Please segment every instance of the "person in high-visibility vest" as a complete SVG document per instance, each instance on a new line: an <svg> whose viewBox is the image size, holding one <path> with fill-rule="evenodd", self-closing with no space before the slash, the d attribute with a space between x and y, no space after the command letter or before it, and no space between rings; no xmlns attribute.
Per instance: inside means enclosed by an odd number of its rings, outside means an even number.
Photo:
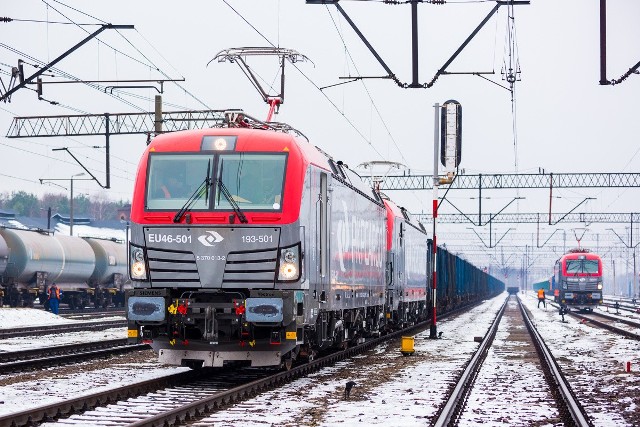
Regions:
<svg viewBox="0 0 640 427"><path fill-rule="evenodd" d="M541 302L546 309L546 306L545 293L543 288L540 288L537 293L538 293L538 309L540 305L540 304Z"/></svg>
<svg viewBox="0 0 640 427"><path fill-rule="evenodd" d="M554 292L554 300L555 302L559 302L559 289L555 289Z"/></svg>
<svg viewBox="0 0 640 427"><path fill-rule="evenodd" d="M52 313L57 315L59 311L59 304L61 295L60 294L60 290L54 282L48 290L48 297L49 307Z"/></svg>

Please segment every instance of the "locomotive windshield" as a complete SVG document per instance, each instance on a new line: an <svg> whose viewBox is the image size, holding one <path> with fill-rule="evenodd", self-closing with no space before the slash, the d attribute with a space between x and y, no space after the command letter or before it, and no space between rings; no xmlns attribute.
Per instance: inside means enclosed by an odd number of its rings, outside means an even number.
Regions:
<svg viewBox="0 0 640 427"><path fill-rule="evenodd" d="M566 268L567 274L588 273L599 273L598 264L598 260L593 260L579 259L577 260L566 260Z"/></svg>
<svg viewBox="0 0 640 427"><path fill-rule="evenodd" d="M190 197L202 183L207 175L208 168L211 163L211 156L184 154L164 154L160 155L150 155L149 160L147 191L147 209L158 210L178 210L182 208ZM195 201L191 207L194 210L201 210L207 208L206 198L203 197Z"/></svg>
<svg viewBox="0 0 640 427"><path fill-rule="evenodd" d="M281 210L281 205L286 157L282 154L258 154L234 153L220 155L218 163L218 170L215 178L223 182L240 208L244 209L273 210ZM219 193L214 199L214 209L229 210L231 206L228 200Z"/></svg>
<svg viewBox="0 0 640 427"><path fill-rule="evenodd" d="M181 210L209 175L215 181L221 181L228 190L235 203L241 210L281 210L284 178L287 157L285 153L230 153L217 155L205 154L175 154L153 153L149 157L146 205L147 210ZM214 197L199 197L189 206L189 210L233 210L234 208L227 198L218 191L219 187L214 181L209 188Z"/></svg>

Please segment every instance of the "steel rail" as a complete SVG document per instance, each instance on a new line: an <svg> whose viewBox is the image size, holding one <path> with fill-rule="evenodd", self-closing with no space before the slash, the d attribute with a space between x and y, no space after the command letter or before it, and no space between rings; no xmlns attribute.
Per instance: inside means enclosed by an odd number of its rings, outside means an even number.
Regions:
<svg viewBox="0 0 640 427"><path fill-rule="evenodd" d="M102 341L98 341L70 344L55 346L42 347L25 350L4 352L0 353L0 363L5 363L20 360L26 360L40 358L47 356L58 356L80 351L86 351L104 348L122 346L127 344L127 338L123 338L121 339L117 339Z"/></svg>
<svg viewBox="0 0 640 427"><path fill-rule="evenodd" d="M430 321L425 321L409 327L368 341L364 343L314 360L308 363L295 367L288 371L278 373L272 376L251 382L200 400L128 425L128 427L151 427L171 425L183 422L188 419L200 418L225 406L241 401L262 391L291 381L317 371L326 366L332 365L339 361L363 352L385 341L398 338L409 332L429 327ZM442 319L477 306L481 302L476 302L447 312Z"/></svg>
<svg viewBox="0 0 640 427"><path fill-rule="evenodd" d="M567 411L575 425L581 427L591 427L592 423L588 419L586 412L577 400L568 382L565 378L557 362L548 348L539 332L533 324L518 296L516 295L525 324L529 331L544 367L548 369L548 373L551 377L546 379L552 387L560 393L560 399L556 399L561 413L562 413L561 406Z"/></svg>
<svg viewBox="0 0 640 427"><path fill-rule="evenodd" d="M439 412L438 417L433 424L434 427L441 427L448 426L460 413L466 397L471 389L474 380L478 370L486 357L487 353L493 342L499 325L509 298L508 296L504 302L479 347L458 380L455 387L447 401Z"/></svg>
<svg viewBox="0 0 640 427"><path fill-rule="evenodd" d="M169 386L186 383L194 380L202 375L197 371L187 371L159 378L145 381L127 386L83 396L61 402L56 402L45 406L0 416L0 427L7 427L30 426L45 421L68 415L101 405L107 404L132 397Z"/></svg>
<svg viewBox="0 0 640 427"><path fill-rule="evenodd" d="M88 359L95 359L106 356L145 350L151 347L146 344L127 345L126 339L121 340L110 340L104 344L115 341L123 341L110 346L100 346L99 343L92 343L91 347L84 344L78 344L61 347L67 347L67 352L61 352L59 347L53 347L45 349L36 349L40 352L39 357L32 357L20 360L14 359L10 361L0 363L0 374L5 374L17 371L22 371L44 367L59 366L76 363ZM2 357L16 357L26 352L1 353ZM49 356L42 356L42 351L50 350Z"/></svg>
<svg viewBox="0 0 640 427"><path fill-rule="evenodd" d="M126 327L127 323L126 320L114 320L112 321L87 322L68 324L47 325L5 329L0 329L0 339L15 337L44 335L63 332L89 331L87 330L95 331L120 327Z"/></svg>
<svg viewBox="0 0 640 427"><path fill-rule="evenodd" d="M573 312L569 311L569 315L583 320L615 333L626 337L631 339L640 340L640 334L634 333L614 326L608 323L601 321L595 319L586 315ZM637 322L626 321L623 319L615 318L611 316L607 316L603 314L594 312L590 314L607 318L607 319L630 325L639 328L640 326Z"/></svg>

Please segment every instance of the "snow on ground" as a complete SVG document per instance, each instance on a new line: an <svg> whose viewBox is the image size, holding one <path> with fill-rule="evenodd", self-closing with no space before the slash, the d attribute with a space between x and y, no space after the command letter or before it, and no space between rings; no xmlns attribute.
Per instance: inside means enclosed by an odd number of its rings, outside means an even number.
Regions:
<svg viewBox="0 0 640 427"><path fill-rule="evenodd" d="M195 425L237 426L240 421L243 426L324 426L347 425L384 425L403 426L426 425L434 415L448 387L454 383L450 375L465 363L478 344L473 341L474 336L484 336L496 313L506 297L506 293L455 319L439 321L438 330L443 332L443 340L428 340L428 331L415 336L416 355L409 357L399 356L399 343L389 344L380 350L379 362L374 363L365 356L342 362L278 389L264 393L241 404L216 413ZM604 390L609 386L620 392L629 387L636 387L629 392L621 393L620 401L613 405L607 400L596 401L588 407L598 426L625 426L638 425L626 420L619 412L637 410L630 395L640 396L636 372L624 373L621 368L624 360L634 359L637 367L638 344L593 328L588 328L574 320L562 324L556 309L536 309L537 300L534 294L520 296L532 312L541 332L563 350L560 355L574 362L567 367L592 363L603 368L596 371L605 374L600 377L590 378L589 384L596 384ZM530 411L534 402L530 397L530 390L534 388L533 380L513 381L505 392L523 399L509 399L514 404L505 406L498 401L494 408L496 415L495 422L488 425L529 425L534 420L514 419L512 414ZM539 426L550 425L540 416L550 413L545 400L536 402L540 409L535 418ZM610 354L602 355L600 340L595 337L604 337L613 343ZM348 401L342 395L348 380L357 382ZM386 370L394 361L407 366L398 370ZM467 409L471 411L486 410L474 406L475 402L469 401ZM575 340L567 341L567 335L576 336ZM498 364L494 364L494 370L502 367ZM582 377L589 377L588 372L583 372ZM359 358L368 362L358 364Z"/></svg>
<svg viewBox="0 0 640 427"><path fill-rule="evenodd" d="M438 331L444 333L441 340L428 340L429 330L415 335L415 355L404 358L399 351L399 342L390 343L380 347L374 363L368 355L344 361L282 387L210 416L195 425L236 426L241 419L243 426L295 426L380 425L406 426L425 425L433 417L447 390L453 383L452 374L464 364L479 345L474 340L474 336L484 336L507 295L505 293L456 318L443 320L438 323ZM357 382L348 401L343 396L345 385L350 379Z"/></svg>
<svg viewBox="0 0 640 427"><path fill-rule="evenodd" d="M617 336L610 332L582 323L577 319L565 316L566 323L561 322L561 317L557 309L548 304L546 308L537 308L537 300L534 293L520 295L531 313L537 328L568 378L572 389L580 396L589 396L589 401L580 400L598 426L614 426L637 425L628 421L630 414L637 413L640 402L640 387L638 383L640 367L640 342ZM632 372L625 372L626 362L631 362Z"/></svg>
<svg viewBox="0 0 640 427"><path fill-rule="evenodd" d="M120 328L114 328L98 331L85 331L50 334L39 336L37 340L32 337L16 337L0 340L0 353L7 352L11 352L34 349L38 349L44 347L50 347L91 342L106 341L127 338L127 331L125 326Z"/></svg>
<svg viewBox="0 0 640 427"><path fill-rule="evenodd" d="M2 307L0 310L0 329L7 329L31 326L43 326L57 324L66 324L77 323L77 321L59 316L42 309L24 308L14 308Z"/></svg>
<svg viewBox="0 0 640 427"><path fill-rule="evenodd" d="M117 363L109 362L107 367L98 366L100 362L93 361L83 365L88 369L73 373L55 366L48 369L44 375L31 380L0 386L0 415L7 415L33 408L52 404L85 395L117 388L125 384L131 384L165 376L171 373L187 370L189 368L174 368L162 367L153 362L139 363ZM73 369L78 370L78 365Z"/></svg>
<svg viewBox="0 0 640 427"><path fill-rule="evenodd" d="M438 323L438 331L443 333L442 339L430 341L428 331L415 335L415 355L403 358L399 351L400 341L388 343L363 355L340 363L212 415L196 424L202 426L294 426L383 425L404 426L425 425L434 415L446 391L453 383L451 375L465 363L478 345L474 340L474 336L484 336L497 311L508 296L504 293L467 313ZM628 421L628 414L637 412L640 396L637 370L640 366L638 342L616 337L610 333L585 325L570 317L564 324L555 308L537 308L535 294L520 294L533 316L535 324L562 365L574 377L570 383L580 394L593 396L586 404L597 426L624 426L639 425ZM26 381L0 387L0 414L15 412L32 406L47 404L136 381L157 377L186 368L162 367L152 360L135 363L111 362L109 367L88 366L87 371L61 374L52 369L49 378ZM0 326L14 325L49 324L53 322L73 322L45 312L23 309L0 309ZM500 409L508 414L532 406L525 398L531 385L525 382L514 382L505 392L523 397L521 404ZM349 400L343 398L346 381L356 381ZM593 390L605 391L616 397L613 401L605 399ZM499 412L494 425L515 425L501 421ZM623 369L628 360L634 369L629 374ZM470 411L475 403L470 402ZM93 334L107 334L103 331Z"/></svg>
<svg viewBox="0 0 640 427"><path fill-rule="evenodd" d="M124 362L117 362L100 360L84 363L73 367L55 366L37 373L21 374L24 378L16 382L13 375L0 375L0 410L0 415L15 413L34 407L41 406L100 391L117 388L123 384L130 384L164 376L170 373L187 370L187 368L164 367L157 364L155 356L147 356L147 360L131 362L123 355ZM126 328L113 328L102 331L91 331L44 335L36 337L19 337L0 340L0 351L12 351L75 343L126 338ZM88 322L84 321L66 319L43 310L24 308L0 308L0 325L4 329L23 326L35 326L57 324L75 324ZM91 322L99 321L93 318ZM135 360L135 356L130 357Z"/></svg>
<svg viewBox="0 0 640 427"><path fill-rule="evenodd" d="M50 334L39 336L35 338L27 336L0 339L0 352L9 352L70 344L119 339L127 337L126 327L96 331L84 331ZM124 320L124 316L116 316L99 319L75 320L62 317L42 309L24 308L0 308L0 329L8 329L20 327L57 325L64 324L76 324L114 320Z"/></svg>

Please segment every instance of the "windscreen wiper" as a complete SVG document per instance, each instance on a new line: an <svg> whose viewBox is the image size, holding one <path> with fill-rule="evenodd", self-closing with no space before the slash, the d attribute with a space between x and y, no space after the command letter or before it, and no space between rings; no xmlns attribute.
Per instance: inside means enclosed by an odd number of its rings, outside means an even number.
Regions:
<svg viewBox="0 0 640 427"><path fill-rule="evenodd" d="M225 197L237 215L241 223L249 223L246 217L237 203L233 198L233 197L224 183L220 178L217 182L217 186L219 190Z"/></svg>
<svg viewBox="0 0 640 427"><path fill-rule="evenodd" d="M205 195L205 203L209 202L208 201L208 197L209 189L211 184L210 173L210 166L211 160L209 160L208 163L206 176L204 180L192 194L182 207L176 214L173 219L173 223L179 223L181 220L184 214L190 210L194 203Z"/></svg>

